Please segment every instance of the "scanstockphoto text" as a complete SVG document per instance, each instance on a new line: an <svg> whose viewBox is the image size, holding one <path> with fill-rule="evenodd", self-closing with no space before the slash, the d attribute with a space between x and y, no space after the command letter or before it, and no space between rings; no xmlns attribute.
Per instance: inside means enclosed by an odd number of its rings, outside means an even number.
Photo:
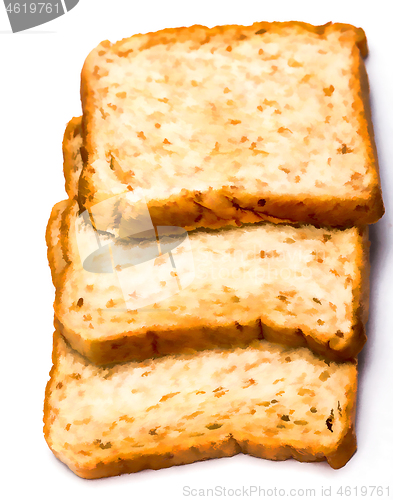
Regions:
<svg viewBox="0 0 393 500"><path fill-rule="evenodd" d="M232 497L245 498L249 497L260 498L275 498L280 497L303 498L327 498L331 497L336 498L360 497L367 498L388 498L391 494L391 490L390 486L382 485L360 485L352 486L346 485L334 486L322 485L318 487L310 488L305 488L275 487L268 487L252 485L245 485L238 487L230 487L222 485L217 485L205 488L183 485L182 492L183 497L197 497L208 498L221 497L228 498Z"/></svg>

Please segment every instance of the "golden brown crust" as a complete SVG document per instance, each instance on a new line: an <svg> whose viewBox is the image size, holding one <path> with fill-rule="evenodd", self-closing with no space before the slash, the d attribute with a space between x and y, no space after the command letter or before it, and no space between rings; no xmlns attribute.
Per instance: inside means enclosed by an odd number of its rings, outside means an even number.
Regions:
<svg viewBox="0 0 393 500"><path fill-rule="evenodd" d="M305 30L323 37L332 31L341 32L343 40L349 37L354 37L353 56L354 63L351 83L355 97L355 107L360 124L358 132L366 145L368 152L368 173L372 179L369 183L371 191L358 192L356 196L347 198L328 196L293 195L289 198L261 190L260 194L244 196L229 186L207 192L196 192L185 190L164 200L152 200L148 202L154 225L177 225L189 230L199 227L219 228L225 226L266 220L274 222L300 222L331 227L349 227L353 225L363 225L375 222L383 215L384 209L380 187L377 158L370 111L367 77L362 58L367 55L367 41L363 30L346 24L336 24L328 23L321 27L299 22L273 23L260 22L247 27L241 26L218 26L211 29L201 26L186 28L167 29L145 35L137 35L133 38L147 41L137 50L142 51L160 44L182 43L191 40L198 44L213 40L215 36L221 36L227 32L232 34L234 40L242 36L269 31L275 33L286 28L294 28L300 31ZM82 71L81 92L84 113L83 118L83 141L86 152L85 162L79 185L79 207L88 209L112 195L101 190L97 191L91 176L94 170L89 159L94 158L97 147L92 130L93 115L96 105L93 94L90 89L90 81L95 68L94 50L86 61ZM112 45L107 40L100 45L117 53L129 39L125 39Z"/></svg>
<svg viewBox="0 0 393 500"><path fill-rule="evenodd" d="M123 332L107 339L92 340L84 338L80 333L64 326L55 318L55 328L59 330L69 342L72 347L94 363L101 366L133 360L138 361L168 355L183 353L189 353L218 348L227 349L235 346L244 347L256 340L263 338L262 327L259 320L248 325L231 325L218 327L206 326L200 331L185 327L159 331L158 327L152 331L148 328L139 332ZM270 341L286 345L293 345L282 335L278 335L275 340ZM337 357L334 352L327 352L332 360Z"/></svg>
<svg viewBox="0 0 393 500"><path fill-rule="evenodd" d="M183 449L179 447L175 448L169 453L146 455L131 459L118 458L118 459L104 463L92 464L91 468L84 468L67 464L72 471L78 476L85 479L97 479L107 477L117 476L123 474L140 472L147 469L154 470L158 470L178 465L184 465L216 458L230 457L239 453L239 447L235 440L229 437L228 439L219 443L208 443L197 448ZM55 451L51 450L60 461L62 456ZM308 461L314 461L311 456ZM259 458L269 458L269 457L260 456ZM286 457L291 459L291 456Z"/></svg>
<svg viewBox="0 0 393 500"><path fill-rule="evenodd" d="M78 197L78 183L82 168L82 159L81 155L82 141L82 121L81 117L73 117L68 123L64 134L62 146L63 156L63 171L65 179L65 188L68 196L71 199Z"/></svg>
<svg viewBox="0 0 393 500"><path fill-rule="evenodd" d="M65 257L62 250L62 240L58 222L69 205L69 200L64 200L54 205L52 209L50 217L48 221L45 237L46 238L48 262L51 270L52 282L56 288L62 284L59 280L60 275L64 269L66 264Z"/></svg>
<svg viewBox="0 0 393 500"><path fill-rule="evenodd" d="M73 348L85 356L94 363L101 366L130 360L137 361L173 354L195 352L217 348L229 348L235 346L243 347L256 340L263 338L270 342L285 345L291 347L307 347L312 351L330 360L339 362L354 359L363 347L367 339L362 325L357 325L354 329L357 336L348 347L341 350L336 350L330 347L328 343L317 342L311 335L306 335L298 329L294 330L287 328L271 328L259 322L247 325L228 325L224 327L205 327L202 332L197 332L193 329L151 330L142 331L137 334L132 331L126 331L107 339L92 340L84 338L79 332L66 327L55 317L55 326L67 339Z"/></svg>

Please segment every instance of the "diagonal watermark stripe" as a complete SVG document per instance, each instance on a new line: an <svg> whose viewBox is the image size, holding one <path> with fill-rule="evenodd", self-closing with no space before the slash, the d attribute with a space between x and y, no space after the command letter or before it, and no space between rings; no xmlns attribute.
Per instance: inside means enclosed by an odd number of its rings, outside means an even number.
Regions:
<svg viewBox="0 0 393 500"><path fill-rule="evenodd" d="M136 189L132 192L127 192L110 198L92 207L90 214L86 211L79 215L75 222L75 231L77 248L84 272L106 275L106 284L120 288L127 310L136 310L162 301L178 293L192 283L195 277L194 261L190 241L187 233L183 228L172 226L153 226L148 208L141 189ZM120 208L124 201L133 208L133 219L124 226L120 220L120 228L116 236L98 229L96 222L104 214Z"/></svg>

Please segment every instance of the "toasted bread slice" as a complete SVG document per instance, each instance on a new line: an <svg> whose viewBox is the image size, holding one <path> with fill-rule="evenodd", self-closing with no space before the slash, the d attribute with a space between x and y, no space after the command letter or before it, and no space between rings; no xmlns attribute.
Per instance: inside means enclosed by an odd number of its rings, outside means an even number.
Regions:
<svg viewBox="0 0 393 500"><path fill-rule="evenodd" d="M46 390L44 417L44 431L47 442L54 454L79 476L92 479L149 469L158 469L207 459L234 455L240 452L273 460L284 460L292 457L302 462L327 460L333 468L342 468L357 449L354 430L357 377L356 362L329 363L314 355L306 348L286 348L263 341L244 349L207 351L193 355L170 356L141 363L130 362L107 368L99 368L71 349L59 333L55 333L51 377Z"/></svg>
<svg viewBox="0 0 393 500"><path fill-rule="evenodd" d="M181 226L188 230L198 227L215 228L265 220L303 222L328 226L348 226L373 223L383 215L383 207L368 96L368 81L362 57L368 53L364 31L342 23L316 27L298 22L282 23L257 23L251 26L224 26L211 29L201 26L166 30L128 38L114 44L104 41L87 57L82 73L83 139L86 157L79 187L79 203L89 211L102 201L137 188L143 189L155 225ZM132 219L132 205L117 205L114 197L113 210L96 208L95 221L97 230L115 231L120 215L126 220Z"/></svg>
<svg viewBox="0 0 393 500"><path fill-rule="evenodd" d="M116 266L107 272L90 270L87 265L87 254L115 239L107 235L95 235L88 249L78 246L77 226L78 202L70 200L66 211L55 208L49 223L48 234L57 233L62 226L61 247L52 248L53 238L48 238L50 263L57 285L55 308L58 327L74 348L99 365L128 360L142 360L154 356L221 347L245 345L259 337L293 346L308 345L311 349L334 359L346 359L356 355L365 343L364 323L367 319L368 263L368 248L367 231L362 232L356 228L330 231L309 226L295 227L268 223L218 231L198 231L189 234L190 252L185 261L181 245L171 250L171 256L177 264L177 272L167 272L168 253L149 257L151 275L122 274L139 268ZM144 243L116 240L112 245L112 255L121 250L124 254L149 251ZM192 271L196 274L192 282L163 296L173 284L170 280L173 275L184 284L182 274ZM152 297L150 303L142 307L132 307L141 296ZM56 249L61 252L66 262L58 268L59 258L55 258ZM160 238L162 249L170 238ZM125 289L122 283L128 279L129 288ZM95 236L101 240L98 245Z"/></svg>

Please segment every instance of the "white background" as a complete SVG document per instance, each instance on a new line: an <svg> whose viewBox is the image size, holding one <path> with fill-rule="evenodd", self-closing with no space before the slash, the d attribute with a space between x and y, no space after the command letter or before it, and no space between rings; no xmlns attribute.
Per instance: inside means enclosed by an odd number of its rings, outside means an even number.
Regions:
<svg viewBox="0 0 393 500"><path fill-rule="evenodd" d="M19 34L12 34L2 2L0 6L0 117L1 263L1 383L1 488L6 498L75 499L88 498L101 499L115 497L125 499L183 498L183 487L206 488L222 485L231 488L254 485L270 488L317 488L317 498L321 498L320 489L332 486L332 498L342 498L334 493L340 486L389 485L393 497L393 485L389 475L392 470L393 421L392 384L393 333L392 322L393 299L392 216L393 170L391 166L393 154L393 113L392 16L388 1L288 1L208 0L188 1L80 0L79 4L69 13L47 24ZM370 53L367 63L371 86L373 114L386 210L384 218L371 229L372 249L371 315L368 327L369 341L361 356L357 427L358 452L342 470L334 471L325 464L301 464L292 460L278 463L242 456L94 481L81 480L51 455L42 435L42 414L44 391L50 369L54 291L46 258L45 229L52 205L65 197L61 145L64 129L69 119L80 114L79 81L81 67L89 51L105 38L113 41L141 32L154 31L162 28L200 24L210 26L233 23L246 25L261 20L270 21L299 20L317 24L333 21L350 23L364 28L368 37Z"/></svg>

